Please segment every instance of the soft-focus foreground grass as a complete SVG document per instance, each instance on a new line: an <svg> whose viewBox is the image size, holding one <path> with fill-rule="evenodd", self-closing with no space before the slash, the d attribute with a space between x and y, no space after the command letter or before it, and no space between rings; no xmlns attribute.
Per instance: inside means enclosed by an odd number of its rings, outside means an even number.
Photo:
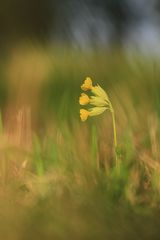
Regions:
<svg viewBox="0 0 160 240"><path fill-rule="evenodd" d="M63 50L59 51L36 48L26 48L22 47L13 50L1 60L0 71L0 98L1 110L0 133L0 239L12 240L35 239L41 240L82 239L159 239L160 229L159 211L160 195L160 155L159 148L160 126L160 76L158 60L154 60L138 57L126 58L122 52L114 51L110 52L100 51L93 53L78 53L71 50ZM120 165L118 169L115 167L112 124L110 114L106 113L98 117L89 119L85 124L79 121L79 105L78 100L80 93L80 85L86 76L92 77L94 82L100 84L108 93L115 109L118 138L118 153Z"/></svg>

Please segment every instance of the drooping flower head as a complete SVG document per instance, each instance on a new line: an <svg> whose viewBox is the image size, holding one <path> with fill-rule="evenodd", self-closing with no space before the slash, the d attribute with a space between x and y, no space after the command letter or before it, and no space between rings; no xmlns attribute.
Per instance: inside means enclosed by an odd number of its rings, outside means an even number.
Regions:
<svg viewBox="0 0 160 240"><path fill-rule="evenodd" d="M111 112L112 116L113 128L114 139L115 155L116 161L116 165L118 165L118 160L116 152L117 142L117 137L116 130L115 119L114 110L106 92L97 84L98 85L94 86L93 87L91 78L87 77L81 87L82 90L85 91L90 90L93 95L94 96L89 97L87 94L83 93L81 95L79 99L80 106L81 105L85 105L89 104L93 106L87 110L85 109L80 109L80 117L82 122L86 121L89 116L91 117L99 115L106 111L107 109Z"/></svg>
<svg viewBox="0 0 160 240"><path fill-rule="evenodd" d="M95 107L93 107L87 110L83 109L80 109L80 117L82 121L83 121L87 120L88 116L94 116L98 115L102 113L107 109L111 109L111 104L108 97L107 93L97 84L96 86L93 86L92 81L90 77L87 77L84 82L81 86L81 89L84 91L90 90L93 95L93 96L90 97L86 94L84 93L83 92L79 98L79 101L80 105L85 105L89 104Z"/></svg>

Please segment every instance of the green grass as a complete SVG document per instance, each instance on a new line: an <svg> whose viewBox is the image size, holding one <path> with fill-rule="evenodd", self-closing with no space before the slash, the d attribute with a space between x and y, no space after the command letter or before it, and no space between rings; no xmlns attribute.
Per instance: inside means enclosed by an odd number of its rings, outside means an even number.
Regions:
<svg viewBox="0 0 160 240"><path fill-rule="evenodd" d="M51 50L34 49L35 62L47 66L47 71L44 75L44 80L39 80L43 74L39 68L32 72L33 59L32 50L22 48L14 57L9 55L1 67L0 92L4 93L1 97L0 144L0 239L14 240L43 239L47 240L83 239L159 239L160 167L159 139L160 135L160 75L158 63L153 62L138 56L131 60L127 59L122 52L83 54L67 50L62 53ZM116 169L113 141L112 119L109 112L105 112L103 115L88 119L87 122L81 123L79 117L79 107L78 99L81 92L80 86L86 76L92 77L94 82L99 84L107 91L115 111L118 141L117 153L120 164ZM27 104L31 110L31 115L27 115L26 110L22 111L22 116L16 126L16 117L20 115L19 110ZM18 76L23 76L22 83L22 88L18 88ZM19 68L19 54L21 63L24 55L24 64ZM13 125L9 133L7 126ZM31 116L32 132L29 122ZM32 64L25 59L31 60ZM37 82L33 81L34 77Z"/></svg>

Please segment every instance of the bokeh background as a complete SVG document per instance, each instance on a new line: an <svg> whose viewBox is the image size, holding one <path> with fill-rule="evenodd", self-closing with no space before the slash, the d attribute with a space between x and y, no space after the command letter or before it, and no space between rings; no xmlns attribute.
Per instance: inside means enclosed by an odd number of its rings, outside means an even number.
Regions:
<svg viewBox="0 0 160 240"><path fill-rule="evenodd" d="M12 45L17 41L33 39L41 42L42 43L47 43L51 45L55 44L68 45L77 48L84 49L88 48L93 50L97 47L107 47L109 48L114 45L121 45L125 48L132 47L139 50L156 54L159 50L159 37L160 5L158 0L148 1L150 0L121 0L123 1L115 0L98 1L94 0L82 0L78 1L70 0L65 1L63 0L58 1L54 0L38 1L39 0L32 1L9 0L1 2L0 22L1 34L0 42L2 47Z"/></svg>
<svg viewBox="0 0 160 240"><path fill-rule="evenodd" d="M160 48L160 4L158 0L45 0L8 0L0 2L0 176L0 239L14 240L43 239L47 240L86 239L114 239L159 239L160 232L159 228L160 178L160 66L159 62ZM79 115L79 97L81 93L81 85L86 77L91 77L94 84L98 84L107 92L115 111L118 146L114 150L112 121L110 113L106 111L103 115L91 118L82 124ZM115 150L118 157L118 169L115 161Z"/></svg>

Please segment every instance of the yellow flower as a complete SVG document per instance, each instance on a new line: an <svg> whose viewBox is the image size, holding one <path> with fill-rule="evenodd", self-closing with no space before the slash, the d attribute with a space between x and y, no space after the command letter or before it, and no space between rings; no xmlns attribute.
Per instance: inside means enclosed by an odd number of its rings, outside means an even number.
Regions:
<svg viewBox="0 0 160 240"><path fill-rule="evenodd" d="M93 96L89 97L87 94L83 93L81 95L79 99L79 103L82 105L90 104L95 106L87 110L83 109L80 109L80 117L82 121L86 121L89 116L94 116L98 115L102 113L106 110L109 109L110 111L112 110L111 107L112 107L107 94L99 85L94 86L93 87L91 78L87 77L81 87L81 89L85 91L90 90L93 94Z"/></svg>
<svg viewBox="0 0 160 240"><path fill-rule="evenodd" d="M81 121L86 121L89 116L92 116L90 117L95 116L102 114L107 108L108 107L92 107L94 108L90 108L89 111L84 109L80 109L80 115Z"/></svg>
<svg viewBox="0 0 160 240"><path fill-rule="evenodd" d="M84 91L91 90L93 88L92 83L92 82L91 78L87 77L84 82L81 86L81 89Z"/></svg>
<svg viewBox="0 0 160 240"><path fill-rule="evenodd" d="M85 105L89 103L90 101L90 100L87 94L83 93L82 93L79 99L80 106L81 105Z"/></svg>
<svg viewBox="0 0 160 240"><path fill-rule="evenodd" d="M90 112L84 109L80 109L80 115L81 121L86 121L88 117L90 114Z"/></svg>

